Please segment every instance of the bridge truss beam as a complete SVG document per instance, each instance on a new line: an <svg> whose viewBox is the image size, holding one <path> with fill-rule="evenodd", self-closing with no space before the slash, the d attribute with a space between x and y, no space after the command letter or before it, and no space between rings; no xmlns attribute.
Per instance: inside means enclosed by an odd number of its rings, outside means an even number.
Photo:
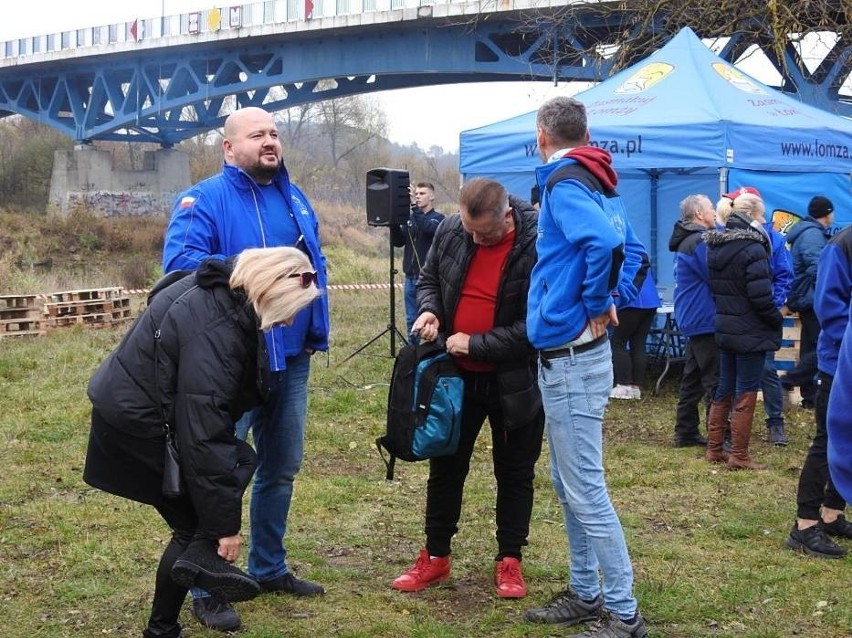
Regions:
<svg viewBox="0 0 852 638"><path fill-rule="evenodd" d="M515 12L489 14L485 17L389 22L357 27L219 40L119 54L78 57L47 64L29 64L0 71L0 116L18 114L53 126L83 144L96 140L154 142L166 147L221 126L232 108L252 105L276 111L315 101L377 91L442 84L507 80L602 81L615 71L613 50L625 33L636 42L646 38L657 47L665 27L652 21L629 28L627 16L616 12L605 15L577 12L572 20L550 20L539 10L534 15ZM780 59L768 40L753 41L740 34L732 35L719 54L733 64L751 48L758 46L781 76L780 90L792 93L805 102L842 115L852 116L852 97L841 92L852 80L852 44L839 38L816 69L809 71L798 49L789 43ZM640 47L632 51L633 61L651 52Z"/></svg>

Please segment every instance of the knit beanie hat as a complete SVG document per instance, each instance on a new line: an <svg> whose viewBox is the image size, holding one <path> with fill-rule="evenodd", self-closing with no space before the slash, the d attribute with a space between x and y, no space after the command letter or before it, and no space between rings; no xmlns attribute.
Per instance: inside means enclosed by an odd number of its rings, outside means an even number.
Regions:
<svg viewBox="0 0 852 638"><path fill-rule="evenodd" d="M808 214L813 218L822 218L831 214L834 210L833 204L829 198L820 195L816 195L811 199L808 205Z"/></svg>

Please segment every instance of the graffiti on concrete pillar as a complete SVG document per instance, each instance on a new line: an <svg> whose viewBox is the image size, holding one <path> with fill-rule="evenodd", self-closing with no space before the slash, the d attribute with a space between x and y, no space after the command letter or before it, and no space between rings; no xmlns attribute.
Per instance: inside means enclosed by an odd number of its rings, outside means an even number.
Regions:
<svg viewBox="0 0 852 638"><path fill-rule="evenodd" d="M54 202L56 208L65 213L75 210L82 210L89 213L105 217L124 217L166 215L170 212L174 194L166 194L95 191L96 192L69 192L64 204L60 201Z"/></svg>

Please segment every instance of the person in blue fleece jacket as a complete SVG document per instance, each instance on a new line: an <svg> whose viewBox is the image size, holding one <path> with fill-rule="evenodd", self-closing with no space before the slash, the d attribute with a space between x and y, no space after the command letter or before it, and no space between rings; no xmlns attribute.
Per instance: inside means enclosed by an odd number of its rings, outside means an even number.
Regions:
<svg viewBox="0 0 852 638"><path fill-rule="evenodd" d="M616 309L630 302L644 282L641 270L645 250L632 231L621 197L616 192L617 177L608 152L588 144L590 140L584 104L570 97L556 97L543 104L537 114L537 143L544 165L535 170L541 197L537 245L538 260L532 271L528 298L527 331L530 342L539 352L539 385L544 406L552 483L563 509L570 552L570 575L568 587L543 607L526 611L525 621L566 626L600 619L602 634L593 629L577 636L620 636L626 638L645 638L648 632L633 593L633 570L622 527L607 491L603 465L603 419L613 380L612 356L607 336L607 325L618 325Z"/></svg>
<svg viewBox="0 0 852 638"><path fill-rule="evenodd" d="M834 386L828 403L827 420L828 442L828 460L831 477L840 495L847 500L852 500L852 412L849 407L852 403L852 317L848 317L847 325L839 353ZM849 313L852 315L852 306Z"/></svg>
<svg viewBox="0 0 852 638"><path fill-rule="evenodd" d="M838 391L842 397L848 390L848 385L837 379L838 356L847 327L852 289L852 227L847 227L832 238L820 253L812 305L821 329L817 343L817 379L814 410L816 431L801 471L797 491L797 515L786 544L792 549L823 558L840 558L848 552L828 536L852 539L852 525L844 516L846 501L835 485L829 472L827 455L828 451L827 412L829 403ZM845 407L848 412L850 403L846 403Z"/></svg>

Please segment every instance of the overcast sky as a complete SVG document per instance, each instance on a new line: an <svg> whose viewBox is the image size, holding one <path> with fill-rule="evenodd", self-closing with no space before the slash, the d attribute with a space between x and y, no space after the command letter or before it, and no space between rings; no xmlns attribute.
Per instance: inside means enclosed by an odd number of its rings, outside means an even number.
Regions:
<svg viewBox="0 0 852 638"><path fill-rule="evenodd" d="M436 144L448 151L457 151L459 134L463 130L479 127L536 109L542 101L555 94L574 94L583 87L563 85L554 88L550 82L504 82L449 85L372 93L387 113L389 124L389 136L392 141L403 144L415 142L425 150ZM29 36L154 17L164 14L173 15L220 6L227 6L227 2L210 0L134 0L127 2L120 0L29 0L28 9L0 21L0 41Z"/></svg>

